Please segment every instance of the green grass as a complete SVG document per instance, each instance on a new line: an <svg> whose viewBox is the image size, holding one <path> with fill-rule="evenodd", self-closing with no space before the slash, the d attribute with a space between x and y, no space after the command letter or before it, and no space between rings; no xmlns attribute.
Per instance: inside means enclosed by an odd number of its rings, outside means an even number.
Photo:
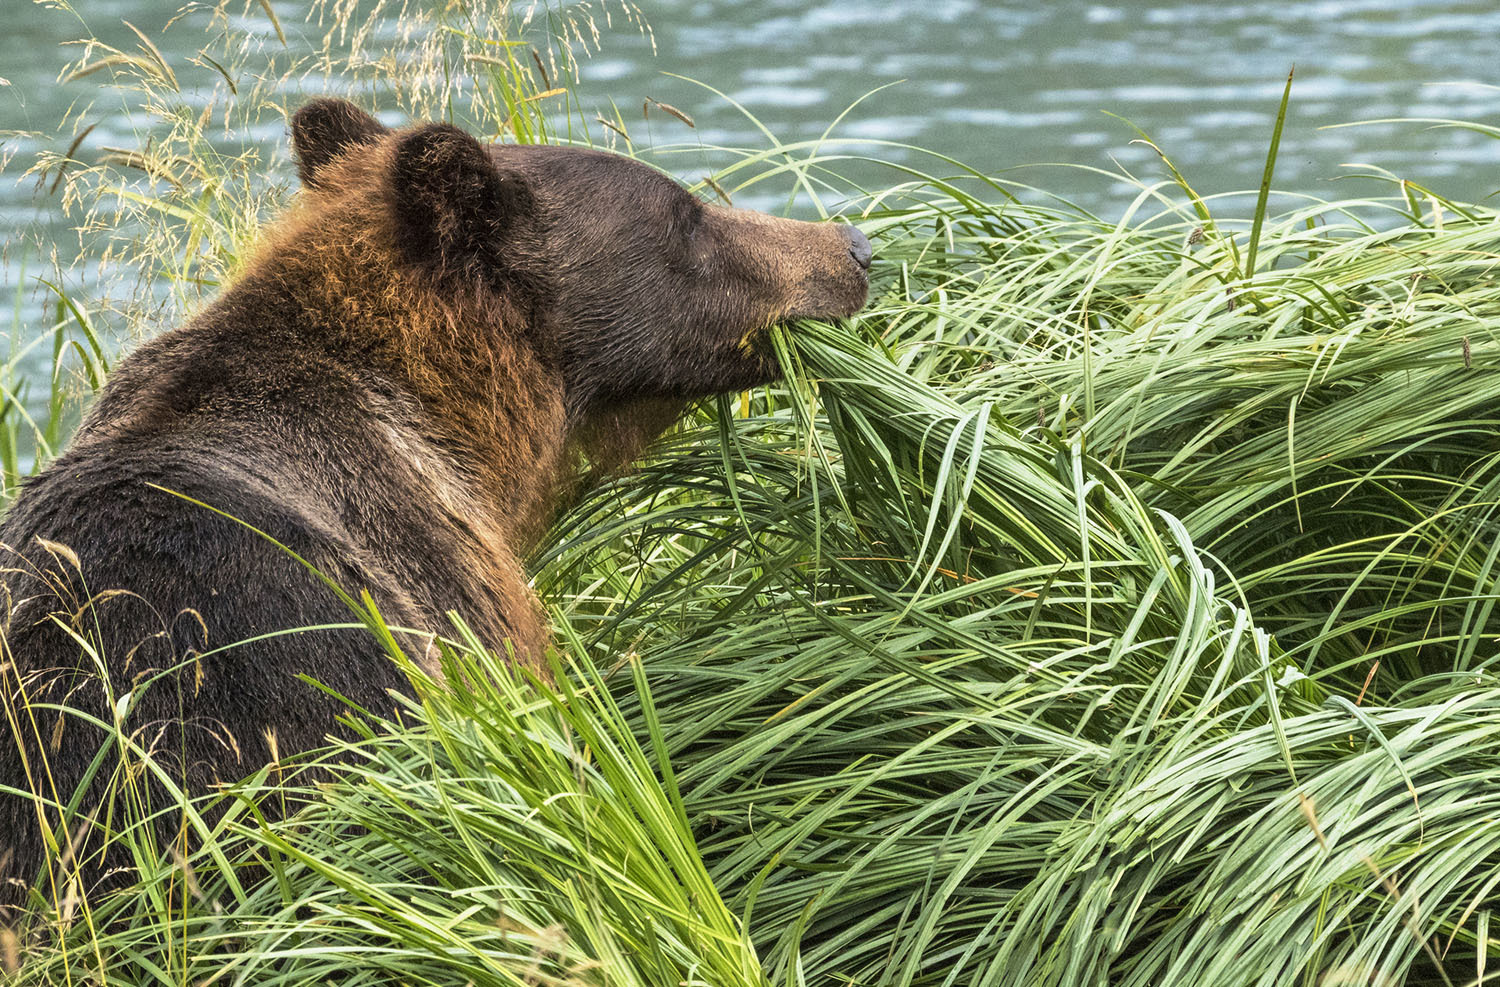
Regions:
<svg viewBox="0 0 1500 987"><path fill-rule="evenodd" d="M780 336L785 383L699 407L638 470L596 488L560 521L532 567L560 628L557 684L523 680L456 627L447 684L425 681L395 722L357 713L336 783L316 785L291 761L246 782L202 848L158 866L140 829L122 829L150 870L137 893L43 912L16 949L19 984L967 984L1132 985L1482 983L1500 879L1500 586L1500 214L1391 179L1367 199L1327 202L1270 194L1283 105L1260 190L1203 196L1168 162L1117 223L931 155L927 167L891 166L888 188L856 188L840 178L856 151L835 139L734 152L714 180L731 194L772 189L858 221L878 247L871 307L848 325L803 324ZM225 277L284 187L237 163L204 171L240 183L215 200L195 182L156 184L126 203L133 239L117 247L186 306ZM479 127L528 114L506 139L595 138L569 94L532 99L550 87L493 19L421 35L411 64L496 71L466 88L403 89L406 110L471 110ZM55 324L30 334L88 386L106 370L95 313L65 291ZM0 456L8 478L24 471L26 442L47 455L63 436L55 414L26 426L12 369ZM123 173L107 163L70 172L87 222ZM314 803L289 821L262 824L253 804L290 788ZM184 139L158 71L124 79L159 101L167 139Z"/></svg>
<svg viewBox="0 0 1500 987"><path fill-rule="evenodd" d="M225 796L231 808L213 823L207 849L168 858L137 890L55 924L55 943L31 956L15 982L49 984L89 978L108 983L376 984L432 981L475 984L764 984L751 947L699 860L680 800L661 785L652 762L599 682L550 688L525 681L470 642L445 654L449 671L465 688L445 689L411 669L419 690L395 722L352 716L352 739L337 746L349 762L334 787L313 788L295 761L282 762ZM254 802L295 795L316 801L291 821L266 826ZM148 860L149 835L127 829L116 838L133 842ZM258 883L245 882L243 866L258 867Z"/></svg>
<svg viewBox="0 0 1500 987"><path fill-rule="evenodd" d="M887 292L853 328L805 327L790 335L802 368L791 391L756 416L681 436L658 464L597 495L560 528L574 536L543 564L543 590L590 624L599 662L627 645L646 656L656 705L681 725L668 748L706 860L731 905L755 895L752 927L771 971L866 983L1320 983L1333 976L1464 982L1480 972L1497 869L1494 641L1494 355L1496 224L1488 211L1450 212L1440 232L1419 216L1381 233L1339 216L1355 204L1322 205L1263 222L1261 274L1238 279L1226 239L1187 244L1198 221L1166 214L1113 227L1071 212L977 203L935 183L928 205L874 215ZM1229 307L1229 291L1258 301Z"/></svg>

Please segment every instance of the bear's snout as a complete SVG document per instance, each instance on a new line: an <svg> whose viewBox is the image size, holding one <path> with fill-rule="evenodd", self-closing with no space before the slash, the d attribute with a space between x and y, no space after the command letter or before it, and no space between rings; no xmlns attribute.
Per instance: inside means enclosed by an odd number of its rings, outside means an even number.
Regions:
<svg viewBox="0 0 1500 987"><path fill-rule="evenodd" d="M850 255L862 270L868 271L873 258L873 248L866 235L855 226L847 226L842 229L850 242L849 249Z"/></svg>

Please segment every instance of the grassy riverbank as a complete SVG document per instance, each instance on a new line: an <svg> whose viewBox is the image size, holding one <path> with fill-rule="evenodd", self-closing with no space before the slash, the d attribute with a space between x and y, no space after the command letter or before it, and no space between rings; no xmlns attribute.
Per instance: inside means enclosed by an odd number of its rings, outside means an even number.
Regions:
<svg viewBox="0 0 1500 987"><path fill-rule="evenodd" d="M878 247L871 308L848 326L801 325L783 337L786 384L700 407L638 470L598 487L560 522L532 567L559 625L559 686L514 681L459 630L450 653L456 689L426 683L399 723L361 722L354 765L302 815L267 828L242 801L192 855L96 913L65 903L29 941L5 943L19 983L1206 984L1463 983L1483 979L1500 876L1500 614L1500 222L1492 209L1373 179L1379 198L1327 203L1251 194L1204 199L1168 172L1116 223L938 160L871 193L837 178L851 147L832 141L746 153L714 178L731 198L772 186L859 222ZM137 259L170 310L213 290L280 195L285 162L198 150L166 180L128 199ZM528 139L584 134L543 111L554 79L501 45L498 20L432 57L497 73L458 93L468 120ZM79 304L46 339L66 368L106 369L89 344L95 309ZM74 200L97 222L120 162L75 171ZM158 69L122 78L170 107ZM289 764L245 787L299 785ZM255 887L238 882L244 860L272 876ZM36 440L12 412L9 449ZM183 113L170 134L208 132Z"/></svg>

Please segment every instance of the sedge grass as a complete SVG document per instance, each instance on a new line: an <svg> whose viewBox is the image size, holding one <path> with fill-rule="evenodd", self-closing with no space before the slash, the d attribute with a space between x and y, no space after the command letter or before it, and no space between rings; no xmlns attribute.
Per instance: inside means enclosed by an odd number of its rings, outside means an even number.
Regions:
<svg viewBox="0 0 1500 987"><path fill-rule="evenodd" d="M645 655L656 703L682 724L671 753L687 806L708 821L700 844L723 893L746 904L771 974L866 983L1175 983L1466 982L1483 975L1499 863L1489 775L1495 770L1495 420L1496 216L1483 208L1432 200L1433 213L1409 213L1409 201L1317 203L1207 224L1176 205L1109 224L1075 211L988 200L935 178L859 218L878 234L885 294L852 328L802 326L785 340L793 381L739 419L726 401L648 467L583 504L540 571L549 592L572 603L601 660L626 645ZM1232 242L1258 228L1261 264L1246 278Z"/></svg>

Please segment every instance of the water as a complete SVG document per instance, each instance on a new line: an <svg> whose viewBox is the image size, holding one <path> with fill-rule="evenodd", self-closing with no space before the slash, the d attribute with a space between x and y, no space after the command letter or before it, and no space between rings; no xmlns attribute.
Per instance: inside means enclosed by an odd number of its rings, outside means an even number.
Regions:
<svg viewBox="0 0 1500 987"><path fill-rule="evenodd" d="M915 144L958 158L976 168L1057 192L1106 215L1120 215L1135 190L1087 171L1044 163L1127 169L1149 181L1164 177L1162 166L1117 114L1149 133L1203 194L1258 186L1282 85L1294 63L1298 74L1275 179L1280 188L1340 198L1387 191L1350 163L1373 165L1460 199L1481 199L1500 187L1500 141L1478 133L1403 123L1327 129L1333 125L1382 117L1444 117L1500 125L1500 73L1493 49L1500 36L1500 7L1491 0L1293 0L1286 2L1099 2L1079 0L986 3L975 0L641 0L656 46L619 17L583 70L583 100L607 113L613 99L637 139L762 147L766 140L745 114L706 89L664 73L682 74L721 89L783 141L816 138L844 109L875 89L835 130L835 136ZM35 7L27 0L0 0L7 25L0 46L0 129L50 129L80 94L80 84L60 88L54 78L71 51L57 46L80 33L72 16ZM159 0L99 0L86 6L89 26L107 39L129 44L128 20L156 38L176 8ZM9 235L38 214L34 184L0 179L0 222ZM695 131L660 113L643 122L638 108L647 96L672 104L696 119ZM179 28L165 35L167 60L185 59L200 36ZM943 173L952 169L896 148L871 148L870 153ZM693 178L728 159L704 151L701 160L682 159L682 173ZM316 32L298 23L298 4L275 4L292 38ZM123 138L107 115L82 151ZM13 257L0 266L0 291L12 289L19 275ZM33 146L27 139L12 139L11 175Z"/></svg>
<svg viewBox="0 0 1500 987"><path fill-rule="evenodd" d="M1126 118L1148 133L1202 193L1258 187L1285 76L1296 65L1293 99L1277 167L1276 185L1329 198L1378 192L1370 180L1333 183L1366 162L1459 198L1482 198L1500 187L1500 141L1480 134L1397 123L1325 130L1332 125L1385 117L1443 117L1500 125L1500 73L1493 49L1500 36L1500 4L1446 0L1309 0L1289 2L979 2L975 0L864 0L860 2L681 0L650 5L659 54L653 59L643 38L620 34L584 70L586 88L633 108L648 94L692 113L706 142L758 146L765 142L738 112L706 91L659 73L669 71L705 81L739 101L782 140L817 137L841 110L870 90L895 82L857 107L836 134L917 144L958 158L975 167L1064 194L1105 213L1119 214L1132 190L1076 171L1035 167L1056 161L1114 170L1115 162L1150 180L1164 174L1152 150L1132 143L1135 133L1104 110Z"/></svg>

